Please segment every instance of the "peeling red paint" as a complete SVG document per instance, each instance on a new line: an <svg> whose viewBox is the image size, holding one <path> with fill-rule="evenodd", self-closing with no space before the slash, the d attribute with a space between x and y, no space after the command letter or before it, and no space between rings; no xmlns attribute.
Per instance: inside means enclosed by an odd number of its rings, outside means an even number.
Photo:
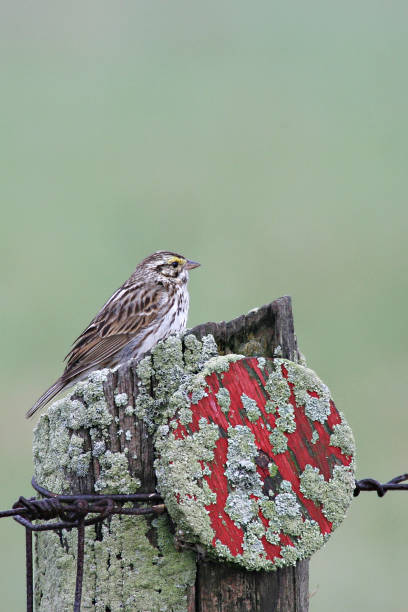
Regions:
<svg viewBox="0 0 408 612"><path fill-rule="evenodd" d="M294 383L287 381L290 392L289 402L293 406L296 425L296 430L292 433L285 432L288 448L285 452L275 454L269 438L270 434L276 426L276 420L279 416L279 409L273 414L267 412L264 407L269 397L265 389L267 378L274 368L272 359L265 360L265 368L260 368L257 358L245 358L230 364L228 371L220 375L215 373L206 377L207 396L190 406L192 411L192 422L186 427L179 422L176 429L170 432L176 439L182 439L199 430L201 418L220 427L220 435L214 451L214 460L207 463L212 474L203 476L210 488L216 495L216 503L206 506L214 532L213 547L218 541L227 546L233 556L243 553L244 530L229 517L225 510L226 501L230 492L225 474L228 446L227 429L242 424L252 430L257 448L268 456L269 460L277 465L277 479L289 481L302 509L303 519L308 518L317 522L323 535L332 531L332 524L325 517L320 506L304 496L300 490L300 475L307 465L317 468L327 481L331 478L335 464L349 466L353 457L343 454L339 448L330 445L330 436L335 425L341 423L341 418L333 402L330 403L331 412L324 424L312 420L306 415L304 406L297 404L294 389ZM267 559L271 560L280 556L281 546L290 546L294 544L288 535L280 533L280 545L272 545L264 535L261 539ZM248 419L241 400L242 394L254 399L261 414L255 423ZM217 402L216 395L221 387L227 388L230 395L230 408L226 416ZM257 465L257 471L264 483L271 478L267 467ZM269 522L260 510L258 516L267 529ZM288 369L282 363L281 371L284 378L288 378ZM320 437L312 444L312 437L315 430ZM320 397L316 391L310 389L309 396ZM207 462L200 462L203 468Z"/></svg>

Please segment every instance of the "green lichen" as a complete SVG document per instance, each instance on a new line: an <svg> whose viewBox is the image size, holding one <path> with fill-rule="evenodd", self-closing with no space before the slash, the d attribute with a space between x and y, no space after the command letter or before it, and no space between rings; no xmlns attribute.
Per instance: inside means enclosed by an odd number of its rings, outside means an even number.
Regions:
<svg viewBox="0 0 408 612"><path fill-rule="evenodd" d="M138 384L138 390L139 392L135 400L134 413L137 418L143 420L147 425L151 431L154 429L154 417L155 407L153 398L151 396L151 378L154 373L151 356L146 356L137 364L136 372L139 379Z"/></svg>
<svg viewBox="0 0 408 612"><path fill-rule="evenodd" d="M183 381L185 374L183 359L182 341L180 337L176 336L170 336L165 342L159 342L152 352L153 367L155 380L155 411L153 417L155 418L167 405L168 400L172 394L177 390Z"/></svg>
<svg viewBox="0 0 408 612"><path fill-rule="evenodd" d="M103 444L103 437L108 435L108 428L112 421L112 417L108 410L104 397L103 384L107 376L107 370L91 373L88 382L80 382L73 389L72 394L65 397L53 403L41 417L34 431L33 450L36 480L45 487L57 493L69 493L66 474L71 473L79 477L85 476L89 467L91 456L98 457ZM89 430L93 447L92 453L88 450L84 450L84 438L76 434L81 429Z"/></svg>
<svg viewBox="0 0 408 612"><path fill-rule="evenodd" d="M325 481L324 477L320 472L318 468L315 468L308 464L303 472L300 477L300 483L301 481L300 490L305 496L313 501L320 503L321 499L323 499L325 491Z"/></svg>
<svg viewBox="0 0 408 612"><path fill-rule="evenodd" d="M339 447L342 452L347 455L354 455L355 451L355 444L354 439L351 428L345 420L343 415L341 414L342 419L343 419L341 423L334 426L333 431L330 438L330 445Z"/></svg>
<svg viewBox="0 0 408 612"><path fill-rule="evenodd" d="M227 498L226 507L226 512L235 523L241 526L249 523L258 515L258 506L254 499L250 497L251 495L262 496L262 483L259 475L256 470L256 465L255 460L258 453L253 434L246 426L238 425L235 427L229 427L227 431L228 435L228 448L225 475L228 481L228 489L232 491Z"/></svg>
<svg viewBox="0 0 408 612"><path fill-rule="evenodd" d="M272 414L276 413L277 409L277 404L270 400L267 400L265 404L265 411L270 414ZM270 427L268 423L268 428Z"/></svg>
<svg viewBox="0 0 408 612"><path fill-rule="evenodd" d="M203 478L203 471L199 461L211 461L214 457L215 444L219 434L217 425L208 423L205 419L200 419L200 430L185 439L176 439L169 435L169 426L161 425L158 429L156 437L156 448L160 457L155 463L158 482L160 492L165 498L168 511L177 522L179 539L191 539L203 542L212 540L212 530L208 514L204 506L215 502L216 497ZM189 523L184 517L189 516Z"/></svg>
<svg viewBox="0 0 408 612"><path fill-rule="evenodd" d="M228 437L228 448L225 474L229 482L232 487L238 487L252 492L256 495L261 494L262 483L256 469L256 465L255 461L258 451L255 442L254 433L246 426L240 424L235 427L229 427L227 431Z"/></svg>
<svg viewBox="0 0 408 612"><path fill-rule="evenodd" d="M241 401L244 409L248 418L251 422L255 422L261 417L261 413L259 409L255 400L249 397L244 393L241 396Z"/></svg>
<svg viewBox="0 0 408 612"><path fill-rule="evenodd" d="M328 388L317 376L312 370L302 365L283 359L275 359L275 370L270 375L266 385L266 389L270 397L265 408L272 413L277 407L281 407L289 401L290 393L289 382L294 384L293 391L297 406L304 406L306 416L313 421L325 422L331 411L330 400L330 392ZM283 376L281 369L283 365L287 371L287 378Z"/></svg>
<svg viewBox="0 0 408 612"><path fill-rule="evenodd" d="M282 557L275 557L274 561L277 568L282 567L287 564L292 556L296 554L296 559L302 559L310 556L324 544L324 538L320 531L319 525L314 521L303 517L300 511L300 507L295 496L291 492L292 488L289 482L287 485L284 480L280 488L281 492L275 497L275 501L272 500L262 501L260 505L263 515L269 520L269 526L266 535L267 539L273 544L279 545L280 541L279 534L282 532L290 536L294 544L294 550L284 552Z"/></svg>
<svg viewBox="0 0 408 612"><path fill-rule="evenodd" d="M329 402L322 401L321 398L312 397L308 397L305 403L305 412L306 416L312 420L318 421L324 423L329 415L330 413L330 406Z"/></svg>
<svg viewBox="0 0 408 612"><path fill-rule="evenodd" d="M269 437L272 447L274 454L279 454L285 452L287 449L287 438L285 434L277 428L271 432Z"/></svg>
<svg viewBox="0 0 408 612"><path fill-rule="evenodd" d="M283 406L288 404L291 392L286 380L283 376L281 371L280 364L286 360L275 360L276 367L274 371L270 374L266 383L265 388L270 398L265 408L270 412L275 411L271 409L279 406Z"/></svg>
<svg viewBox="0 0 408 612"><path fill-rule="evenodd" d="M323 512L328 520L332 522L334 530L344 519L346 512L350 505L355 487L355 476L353 466L334 466L333 475L329 481L329 485L322 500L323 508Z"/></svg>
<svg viewBox="0 0 408 612"><path fill-rule="evenodd" d="M94 443L92 453L94 457L98 457L104 453L106 449L106 446L104 441L98 441Z"/></svg>
<svg viewBox="0 0 408 612"><path fill-rule="evenodd" d="M295 414L293 406L291 404L287 404L279 407L278 411L279 415L275 422L276 427L281 431L284 431L289 433L293 433L296 429Z"/></svg>
<svg viewBox="0 0 408 612"><path fill-rule="evenodd" d="M185 551L181 554L175 550L167 518L165 514L152 522L144 517L113 516L109 524L102 523L100 540L95 540L95 531L89 527L85 532L85 556L83 592L81 609L102 612L109 608L112 612L143 610L171 610L177 612L187 612L187 589L195 583L195 555L190 551ZM37 612L53 610L68 612L72 610L72 601L75 590L76 564L76 530L63 533L63 547L57 534L53 532L47 532L37 535L36 542L37 567L35 596ZM157 532L157 546L152 545L149 536L153 526Z"/></svg>
<svg viewBox="0 0 408 612"><path fill-rule="evenodd" d="M202 365L203 356L202 353L202 343L192 334L188 334L183 337L184 347L184 359L186 367L189 371L196 372L199 370ZM217 351L215 354L219 353Z"/></svg>
<svg viewBox="0 0 408 612"><path fill-rule="evenodd" d="M127 406L128 402L128 397L126 393L117 393L116 395L115 393L114 399L116 406L121 407Z"/></svg>
<svg viewBox="0 0 408 612"><path fill-rule="evenodd" d="M294 544L294 547L283 547L281 551L281 557L274 557L275 565L277 568L296 562L292 560L308 558L324 544L324 536L320 533L320 528L317 522L303 517L301 513L301 508L296 497L293 492L292 485L287 481L282 481L280 488L280 492L275 496L275 500L269 500L261 502L260 506L264 516L269 519L269 527L266 533L267 540L274 544L279 544L278 536L282 532L290 536Z"/></svg>
<svg viewBox="0 0 408 612"><path fill-rule="evenodd" d="M220 388L216 396L218 404L225 415L227 415L229 411L231 399L230 401L230 395L229 390L224 387L220 387Z"/></svg>
<svg viewBox="0 0 408 612"><path fill-rule="evenodd" d="M66 474L71 473L79 477L85 477L88 472L92 455L99 460L100 473L95 485L95 491L130 493L135 492L140 485L139 481L129 475L128 461L125 453L106 451L105 438L109 436L108 428L112 421L112 417L107 408L103 393L103 382L106 378L106 373L100 377L98 371L91 374L89 382L90 389L85 388L87 383L82 382L73 389L73 396L83 397L83 402L68 396L52 404L46 413L42 415L34 433L33 447L36 479L45 487L57 493L69 493ZM80 429L89 430L93 450L84 450L85 438L74 433Z"/></svg>
<svg viewBox="0 0 408 612"><path fill-rule="evenodd" d="M159 449L161 456L157 461L157 471L159 483L164 483L162 491L173 517L180 528L179 535L182 539L204 545L209 553L252 570L276 569L310 556L323 545L325 538L316 522L304 516L302 507L289 481L282 481L277 491L269 490L269 498L262 493L262 484L256 470L257 447L251 430L243 425L227 428L228 445L226 466L224 473L227 479L229 492L224 509L229 516L243 531L243 553L233 556L226 545L218 540L213 548L214 533L209 522L208 514L201 506L207 498L207 504L211 505L215 499L204 477L210 473L217 430L212 430L213 437L202 443L191 452L189 446L197 437L197 432L183 440L174 440L169 434L172 420L188 425L189 416L180 419L188 405L185 394L198 386L204 394L208 392L203 379L214 371L217 358L212 358L195 377L184 381L170 400L173 416L169 411L170 426L166 425L161 431ZM269 435L274 453L287 451L287 435L296 430L295 410L289 402L291 392L288 382L282 374L281 365L285 365L290 377L294 378L295 371L290 361L280 360L275 371L268 377L267 386L270 408L276 414L275 427ZM336 527L344 517L345 510L349 503L352 479L348 471L337 466L328 489L319 477L313 484L315 492L320 482L323 487L315 502L321 503L325 515ZM314 373L301 371L300 391L317 390L323 399L317 421L323 412L326 418L327 387L321 385ZM271 561L267 559L262 540L264 536L272 543L279 546L281 532L291 537L294 546L282 546L280 554ZM241 400L247 415L256 420L259 408L254 400L243 394ZM276 464L269 462L268 467L271 477L275 477L278 473ZM260 510L268 521L267 529L259 519ZM204 431L212 426L203 418L200 424ZM217 399L221 406L225 398L225 394L218 394ZM299 392L298 401L305 397ZM178 457L182 457L183 464L180 466ZM180 503L183 496L188 499ZM337 505L335 499L341 499Z"/></svg>
<svg viewBox="0 0 408 612"><path fill-rule="evenodd" d="M265 536L268 541L269 542L274 545L279 545L280 543L280 532L275 530L270 527L266 530Z"/></svg>
<svg viewBox="0 0 408 612"><path fill-rule="evenodd" d="M230 354L211 358L207 361L202 373L205 377L215 373L221 374L228 371L230 367L230 364L238 361L242 359L244 355L236 354Z"/></svg>
<svg viewBox="0 0 408 612"><path fill-rule="evenodd" d="M213 357L218 356L218 348L212 335L204 336L200 342L194 335L187 333L183 338L184 345L185 349L184 354L184 359L187 370L195 373L201 370L206 362Z"/></svg>
<svg viewBox="0 0 408 612"><path fill-rule="evenodd" d="M208 389L205 378L215 372L220 375L227 370L232 362L242 358L238 355L213 356L204 363L200 372L194 372L193 368L201 364L197 340L187 341L185 337L184 342L189 349L190 369L183 377L177 389L170 395L165 409L166 421L159 426L156 435L156 448L159 456L155 463L159 487L170 513L177 524L177 538L182 541L197 542L211 550L214 534L206 507L216 502L216 495L210 488L204 476L211 474L210 467L219 433L218 426L201 419L199 423L200 429L185 438L176 439L170 434L172 420L189 426L192 412L188 407L190 402L207 393ZM247 426L228 427L228 450L225 474L230 492L226 504L225 510L236 524L245 526L244 551L238 561L250 569L261 569L266 561L261 539L265 530L257 515L259 510L256 500L250 497L254 494L264 499L261 481L256 469L255 458L258 452L253 434ZM215 548L226 558L230 559L231 553L219 542ZM227 411L229 395L223 393L217 398Z"/></svg>
<svg viewBox="0 0 408 612"><path fill-rule="evenodd" d="M86 530L85 569L82 608L99 611L168 610L187 612L187 590L195 582L195 555L188 551L176 552L166 516L153 521L145 517L113 516L109 522L103 525L96 541L94 527ZM35 476L40 484L58 493L69 493L67 475L86 476L92 460L98 464L95 490L105 493L132 493L138 490L141 481L129 475L128 450L113 452L106 447L111 435L109 429L113 419L107 408L102 387L108 372L94 372L88 381L81 382L73 390L74 395L55 402L40 419L34 437ZM42 612L50 610L71 610L75 584L76 562L76 531L63 532L63 546L55 533L49 532L38 534L36 548L36 609ZM154 401L150 396L150 379L154 357L145 359L139 366L141 398L136 410L152 421L156 411L163 408L166 382L161 385L162 396ZM115 404L124 409L127 416L131 416L134 409L130 406L126 394L116 393ZM159 355L160 374L171 378L174 373L169 363ZM132 435L131 430L125 429L123 438L130 443ZM176 344L173 339L170 343L174 354ZM208 490L206 500L211 499L212 492ZM89 437L92 451L87 450ZM82 430L89 432L89 436L83 436ZM157 534L157 544L153 535L153 531Z"/></svg>
<svg viewBox="0 0 408 612"><path fill-rule="evenodd" d="M137 372L139 379L139 394L135 403L135 414L146 422L152 432L155 430L156 426L167 422L170 416L178 412L183 423L187 425L191 419L190 403L196 404L203 398L207 396L208 389L205 377L215 372L221 374L229 368L230 363L241 357L236 355L218 356L214 338L210 335L204 337L200 342L192 334L188 334L182 338L173 336L160 343L153 349L152 354L141 361L137 368ZM151 379L153 375L155 382L155 391L153 398L151 394Z"/></svg>
<svg viewBox="0 0 408 612"><path fill-rule="evenodd" d="M281 547L281 557L284 563L282 564L287 565L292 565L296 564L296 563L299 558L299 550L295 547L290 545L286 545Z"/></svg>
<svg viewBox="0 0 408 612"><path fill-rule="evenodd" d="M288 370L287 380L295 385L293 389L297 405L304 406L306 416L312 420L324 423L331 412L330 401L330 392L327 386L319 379L314 371L298 364L283 359L275 360L276 366L282 365ZM312 396L310 392L315 392L319 397Z"/></svg>
<svg viewBox="0 0 408 612"><path fill-rule="evenodd" d="M279 516L287 516L292 517L300 515L301 510L295 494L291 492L283 492L278 494L275 498L275 503L276 511Z"/></svg>
<svg viewBox="0 0 408 612"><path fill-rule="evenodd" d="M138 362L136 370L139 380L139 385L150 386L151 378L154 372L152 365L152 360L150 356L147 356Z"/></svg>
<svg viewBox="0 0 408 612"><path fill-rule="evenodd" d="M338 465L334 467L333 474L330 480L326 481L318 469L308 465L300 476L300 489L305 496L313 501L322 505L322 512L333 525L334 530L343 520L352 498L355 485L354 462L348 466Z"/></svg>
<svg viewBox="0 0 408 612"><path fill-rule="evenodd" d="M167 422L160 430L158 448L160 456L156 463L158 479L170 511L179 528L178 538L203 545L209 553L252 570L276 569L308 557L321 547L325 540L318 524L307 516L289 481L282 481L276 490L270 489L267 496L262 493L262 484L256 469L257 448L254 437L249 427L241 425L227 428L227 459L224 473L227 480L228 494L224 509L229 516L243 531L243 553L233 556L225 544L217 540L214 547L214 532L203 504L212 505L215 499L204 476L210 475L217 433L207 421L202 419L199 426L203 428L204 441L197 445L199 431L177 441L169 432L180 422L187 427L191 426L190 401L209 393L204 377L228 366L236 357L228 354L228 363L221 357L213 357L202 366L202 370L191 377L185 377L168 402ZM293 382L295 398L311 420L325 421L330 410L330 396L327 388L311 371L281 359L275 361L276 369L269 375L266 386L269 397L266 409L275 415L275 428L268 434L275 454L287 451L287 436L296 430L295 410L290 402L292 392L288 382ZM310 486L314 493L313 501L320 505L326 517L336 526L340 523L349 504L353 480L352 469L337 466L329 483L322 482L321 475L314 472ZM242 393L241 402L250 421L255 422L261 415L256 401ZM272 560L267 560L262 537L281 548L280 554ZM224 413L228 413L230 397L222 390L217 393L217 401ZM192 341L190 346L194 348L194 364L200 364L198 341ZM277 465L271 461L267 466L272 479L278 475ZM282 533L290 537L294 545L282 546L279 538ZM340 434L347 432L344 428L335 432L334 442L340 442ZM259 518L259 511L269 521L266 528ZM282 364L288 372L288 380L282 373ZM308 481L306 473L302 481L307 488ZM317 433L311 438L315 443L318 438ZM313 397L308 391L316 393L319 397Z"/></svg>
<svg viewBox="0 0 408 612"><path fill-rule="evenodd" d="M104 395L103 384L107 379L109 373L109 369L103 369L90 373L87 379L78 383L74 388L74 392L79 396L83 398L87 404L97 404L100 399L104 403Z"/></svg>
<svg viewBox="0 0 408 612"><path fill-rule="evenodd" d="M99 458L100 474L94 486L95 490L105 494L111 493L114 494L130 494L135 493L140 486L140 479L130 476L129 471L126 448L126 452L112 452L109 450Z"/></svg>
<svg viewBox="0 0 408 612"><path fill-rule="evenodd" d="M214 339L209 335L200 341L188 333L183 338L171 337L160 343L137 367L139 393L133 407L125 393L115 393L115 403L129 417L141 418L155 434L157 457L155 464L160 490L176 526L176 537L179 542L193 543L222 559L236 563L250 570L273 570L309 556L322 545L324 539L317 524L305 516L289 481L279 482L277 465L270 461L268 469L276 489L264 495L256 463L258 451L252 431L246 426L229 427L227 431L228 448L225 475L228 485L228 495L224 510L243 531L243 553L233 557L226 545L218 541L214 547L214 534L207 507L215 503L217 497L208 484L219 427L202 417L197 431L193 430L191 405L210 393L205 378L215 372L219 378L241 355L218 356ZM95 541L92 529L86 555L90 560L87 586L96 604L86 595L84 609L104 610L102 601L112 610L187 610L186 589L194 580L194 557L188 553L179 554L174 551L173 539L163 516L152 523L141 517L114 517L109 525L102 525L102 541ZM35 445L36 473L41 484L57 492L66 492L65 474L85 475L91 460L99 463L99 473L95 488L103 492L136 492L141 482L128 473L128 451L115 452L105 449L112 417L107 409L102 388L108 371L102 371L75 388L77 399L65 398L54 404L40 421ZM296 377L296 364L278 358L276 370L268 377L266 389L269 394L266 410L275 415L276 428L269 435L275 453L287 451L287 436L295 430L295 413L290 402L291 390L279 367L284 364L290 380ZM352 479L351 472L336 466L330 483L322 483L318 473L304 474L302 484L322 507L326 517L336 526L342 519L349 500ZM66 583L61 578L62 569L74 572L75 541L69 533L64 550L56 552L59 541L50 543L51 534L40 534L39 565L47 566L51 558L56 559L54 584L63 583L54 589L71 603L73 586L70 576ZM327 416L327 389L309 370L300 380L300 390L294 392L298 405L304 405L308 417L323 422ZM273 560L266 559L262 538L280 547L281 532L291 537L294 546L282 546L280 554ZM255 400L243 394L242 403L250 421L255 422L261 415ZM230 398L227 390L221 388L217 395L218 404L225 414L229 412ZM346 428L333 431L332 444L346 449ZM189 437L176 439L172 432L180 424L190 430ZM85 451L84 439L78 430L89 430L93 451ZM40 610L55 609L55 602L46 601L43 594ZM124 429L122 440L131 443L131 430ZM156 530L158 545L151 544L151 526ZM260 511L269 522L266 528L259 517ZM318 392L319 398L310 397L309 390ZM262 357L257 360L260 368L266 367ZM135 521L139 521L139 532L135 533ZM36 595L44 591L42 583ZM317 408L312 399L319 399Z"/></svg>
<svg viewBox="0 0 408 612"><path fill-rule="evenodd" d="M173 413L177 411L180 423L186 426L190 424L192 419L192 411L190 407L190 401L186 390L179 389L171 397L169 401L168 408L168 412Z"/></svg>
<svg viewBox="0 0 408 612"><path fill-rule="evenodd" d="M303 523L300 535L297 541L298 555L300 559L307 558L322 547L325 541L324 535L321 533L319 525L316 521L307 519Z"/></svg>
<svg viewBox="0 0 408 612"><path fill-rule="evenodd" d="M229 354L228 355L215 357L210 358L205 364L202 370L194 375L185 376L180 388L186 395L188 397L192 404L197 404L200 400L208 395L208 388L205 378L214 373L221 374L225 372L229 369L231 363L243 358L239 355ZM171 410L168 415L172 414Z"/></svg>
<svg viewBox="0 0 408 612"><path fill-rule="evenodd" d="M238 489L238 490L231 492L228 496L225 507L225 511L234 522L236 524L240 526L247 525L257 514L258 509L255 501L249 497L245 491Z"/></svg>
<svg viewBox="0 0 408 612"><path fill-rule="evenodd" d="M262 541L262 538L265 534L266 529L260 520L258 519L251 522L247 527L244 533L243 546L243 552L241 562L249 569L259 569L265 564L270 565L266 558L266 555Z"/></svg>
<svg viewBox="0 0 408 612"><path fill-rule="evenodd" d="M293 433L296 429L295 412L293 407L289 402L291 395L291 390L286 379L283 375L281 367L283 363L287 369L291 363L286 360L278 359L274 361L275 369L270 374L267 380L265 387L269 397L265 406L265 410L276 415L275 426L270 435L270 439L274 452L278 454L285 452L288 448L287 443L287 437L284 433Z"/></svg>
<svg viewBox="0 0 408 612"><path fill-rule="evenodd" d="M280 517L279 521L281 530L286 534L293 536L301 536L304 528L304 522L300 514L297 513L293 516L285 515Z"/></svg>
<svg viewBox="0 0 408 612"><path fill-rule="evenodd" d="M270 527L274 529L274 530L278 530L280 526L280 520L277 513L275 504L273 500L272 500L265 497L261 499L259 506L264 516L264 517L270 521ZM274 496L275 492L273 490L270 495ZM272 522L275 521L275 523Z"/></svg>
<svg viewBox="0 0 408 612"><path fill-rule="evenodd" d="M243 555L232 556L227 547L218 541L215 547L217 553L220 558L239 563L248 569L266 569L273 570L296 563L298 560L308 558L324 544L325 537L320 531L318 523L302 516L301 507L292 489L292 485L287 481L283 481L274 500L262 498L258 501L259 507L268 522L267 528L256 518L249 523L244 534L243 547L244 551ZM271 544L281 547L280 555L274 557L273 562L267 559L261 540L264 535ZM291 537L293 546L281 546L280 533L285 533Z"/></svg>
<svg viewBox="0 0 408 612"><path fill-rule="evenodd" d="M91 457L91 451L85 452L83 451L84 439L74 434L70 438L68 449L68 455L71 461L71 469L77 476L84 477L88 471Z"/></svg>
<svg viewBox="0 0 408 612"><path fill-rule="evenodd" d="M314 430L311 439L311 443L314 444L319 440L319 435L317 431L318 430Z"/></svg>

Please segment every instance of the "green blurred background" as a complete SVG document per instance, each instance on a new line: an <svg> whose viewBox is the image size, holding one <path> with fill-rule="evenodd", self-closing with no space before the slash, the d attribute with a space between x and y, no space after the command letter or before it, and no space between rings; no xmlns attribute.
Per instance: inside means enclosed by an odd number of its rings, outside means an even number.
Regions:
<svg viewBox="0 0 408 612"><path fill-rule="evenodd" d="M62 371L61 361L75 337L144 256L157 249L173 249L203 263L192 275L190 326L209 320L229 319L286 293L293 297L296 333L309 363L330 387L337 403L353 427L358 447L358 476L384 480L408 470L407 438L407 209L408 5L406 1L214 2L99 2L2 2L0 25L1 105L1 178L2 380L2 426L0 434L0 508L8 508L20 494L30 494L32 426L23 415L41 393ZM373 494L364 494L354 501L347 520L311 561L311 611L406 610L407 495L394 492L381 501ZM0 522L0 593L2 610L24 610L23 530L10 520Z"/></svg>

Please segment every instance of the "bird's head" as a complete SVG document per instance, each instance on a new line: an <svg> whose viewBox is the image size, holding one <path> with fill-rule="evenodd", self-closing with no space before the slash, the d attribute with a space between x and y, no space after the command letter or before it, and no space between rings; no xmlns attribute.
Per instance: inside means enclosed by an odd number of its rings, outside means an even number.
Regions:
<svg viewBox="0 0 408 612"><path fill-rule="evenodd" d="M188 271L201 265L199 263L188 259L181 255L168 251L158 251L145 259L140 265L167 278L180 284L188 282Z"/></svg>

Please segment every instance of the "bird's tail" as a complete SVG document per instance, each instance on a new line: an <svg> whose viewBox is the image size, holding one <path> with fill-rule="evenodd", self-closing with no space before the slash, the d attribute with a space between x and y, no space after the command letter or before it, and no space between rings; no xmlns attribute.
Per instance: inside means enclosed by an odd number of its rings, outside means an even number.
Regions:
<svg viewBox="0 0 408 612"><path fill-rule="evenodd" d="M67 380L63 381L60 377L53 385L48 388L32 407L28 410L26 414L26 418L30 418L36 411L47 403L56 395L67 385Z"/></svg>

